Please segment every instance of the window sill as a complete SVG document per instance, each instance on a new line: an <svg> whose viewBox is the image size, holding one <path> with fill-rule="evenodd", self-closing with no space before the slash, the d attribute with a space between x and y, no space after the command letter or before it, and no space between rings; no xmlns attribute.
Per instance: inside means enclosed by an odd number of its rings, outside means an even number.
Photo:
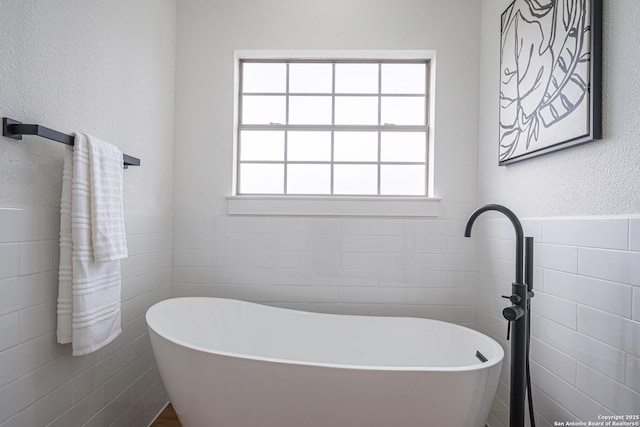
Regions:
<svg viewBox="0 0 640 427"><path fill-rule="evenodd" d="M350 216L373 217L438 217L440 209L440 199L436 198L420 197L355 197L326 196L228 196L227 201L227 214L232 215L301 216Z"/></svg>

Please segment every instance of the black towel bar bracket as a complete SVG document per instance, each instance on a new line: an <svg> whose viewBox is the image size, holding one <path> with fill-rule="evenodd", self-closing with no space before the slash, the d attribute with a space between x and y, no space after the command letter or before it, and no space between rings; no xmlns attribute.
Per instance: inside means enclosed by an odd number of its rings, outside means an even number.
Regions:
<svg viewBox="0 0 640 427"><path fill-rule="evenodd" d="M21 122L8 118L4 117L2 124L2 135L11 138L18 140L21 140L23 135L36 135L48 139L72 146L74 145L74 136L62 133L52 129L36 124L24 124ZM140 166L141 162L138 158L124 154L123 155L123 162L124 168L131 166Z"/></svg>

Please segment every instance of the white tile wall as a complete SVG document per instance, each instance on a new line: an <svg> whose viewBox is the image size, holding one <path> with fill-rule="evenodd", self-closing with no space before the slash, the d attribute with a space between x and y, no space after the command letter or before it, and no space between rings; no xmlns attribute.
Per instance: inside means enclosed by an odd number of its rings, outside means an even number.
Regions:
<svg viewBox="0 0 640 427"><path fill-rule="evenodd" d="M307 309L346 313L346 306L364 314L426 315L463 324L472 324L475 299L475 240L463 238L464 220L355 218L283 218L228 216L175 216L174 221L174 290L177 295L202 295L221 296L289 306L303 306ZM448 312L441 308L450 304L457 308Z"/></svg>
<svg viewBox="0 0 640 427"><path fill-rule="evenodd" d="M144 314L150 305L171 295L172 249L172 222L169 216L138 214L126 214L126 228L128 232L129 258L123 261L123 303L122 310L123 332L113 343L95 353L80 357L70 357L70 346L57 344L55 337L55 317L57 290L58 244L58 212L51 210L32 210L0 209L0 426L72 426L89 425L104 426L147 425L163 407L167 399L156 368L146 330Z"/></svg>
<svg viewBox="0 0 640 427"><path fill-rule="evenodd" d="M596 421L599 414L640 414L640 219L636 217L592 217L588 218L534 218L525 220L525 235L533 234L536 239L535 254L535 296L532 301L532 378L538 425L553 426L555 421ZM500 219L482 221L477 238L478 258L478 274L476 326L499 341L509 352L508 343L504 339L505 322L499 312L504 305L500 298L501 293L508 294L513 268L508 250L513 247L513 234L509 221ZM507 426L506 403L508 396L508 376L501 376L501 390L489 421L491 427Z"/></svg>

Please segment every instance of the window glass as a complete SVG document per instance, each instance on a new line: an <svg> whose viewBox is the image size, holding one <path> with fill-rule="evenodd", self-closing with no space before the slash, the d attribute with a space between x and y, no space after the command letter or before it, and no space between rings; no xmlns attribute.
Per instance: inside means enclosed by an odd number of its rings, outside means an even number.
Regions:
<svg viewBox="0 0 640 427"><path fill-rule="evenodd" d="M241 62L237 142L237 194L312 195L427 195L428 140L427 111L428 100L426 84L429 78L429 61L391 61L272 60L261 61L253 59Z"/></svg>

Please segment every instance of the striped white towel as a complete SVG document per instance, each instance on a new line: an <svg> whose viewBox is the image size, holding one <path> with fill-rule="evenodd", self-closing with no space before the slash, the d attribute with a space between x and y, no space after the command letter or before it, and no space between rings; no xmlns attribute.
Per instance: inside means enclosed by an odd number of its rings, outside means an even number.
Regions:
<svg viewBox="0 0 640 427"><path fill-rule="evenodd" d="M72 343L73 355L83 355L98 350L112 341L121 333L120 299L121 279L119 259L126 255L126 241L122 235L112 239L101 237L97 240L100 255L109 254L106 260L98 260L95 256L94 222L108 221L113 217L122 217L122 202L115 201L115 188L122 188L122 152L112 146L119 154L104 156L103 146L97 150L89 148L95 144L99 146L106 144L87 135L76 134L71 162L69 153L65 159L61 205L60 262L58 306L58 343ZM119 225L102 227L102 231L114 229L124 234L123 220ZM106 190L107 196L93 195L93 188L100 192ZM95 174L107 171L104 177ZM94 185L96 177L99 183ZM124 255L121 251L124 244Z"/></svg>
<svg viewBox="0 0 640 427"><path fill-rule="evenodd" d="M127 247L124 220L123 197L123 154L117 147L99 140L93 137L89 137L90 181L91 221L91 235L94 261L107 261L127 258Z"/></svg>

